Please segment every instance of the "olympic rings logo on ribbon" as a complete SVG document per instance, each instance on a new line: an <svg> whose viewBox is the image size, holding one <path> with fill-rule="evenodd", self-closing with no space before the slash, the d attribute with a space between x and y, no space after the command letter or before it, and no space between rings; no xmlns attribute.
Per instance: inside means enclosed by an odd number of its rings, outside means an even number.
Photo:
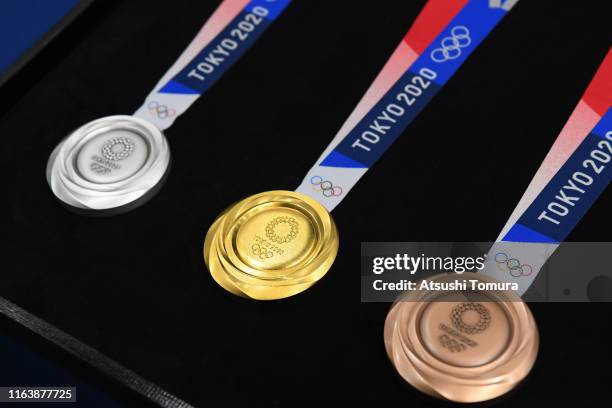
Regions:
<svg viewBox="0 0 612 408"><path fill-rule="evenodd" d="M323 180L323 178L319 176L313 176L310 180L313 190L322 192L323 196L328 197L336 197L342 195L343 189L339 186L334 186L332 182L328 180Z"/></svg>
<svg viewBox="0 0 612 408"><path fill-rule="evenodd" d="M521 277L525 277L530 276L533 272L532 266L525 264L521 264L520 260L516 258L511 258L505 253L497 253L495 256L495 260L497 263L500 270L504 271L508 271L510 275L516 278Z"/></svg>
<svg viewBox="0 0 612 408"><path fill-rule="evenodd" d="M461 25L459 26L455 26L451 31L451 36L444 37L440 42L441 47L433 50L430 55L431 59L436 62L440 63L458 58L462 53L461 49L471 45L470 30L465 26Z"/></svg>
<svg viewBox="0 0 612 408"><path fill-rule="evenodd" d="M166 119L174 116L176 113L175 109L170 108L166 105L161 104L156 101L151 101L147 106L150 113L160 119Z"/></svg>

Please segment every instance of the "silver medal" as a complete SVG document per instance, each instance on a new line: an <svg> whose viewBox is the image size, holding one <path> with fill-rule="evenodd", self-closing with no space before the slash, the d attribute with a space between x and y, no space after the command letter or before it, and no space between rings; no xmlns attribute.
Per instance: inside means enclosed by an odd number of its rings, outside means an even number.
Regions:
<svg viewBox="0 0 612 408"><path fill-rule="evenodd" d="M55 148L48 161L46 174L48 182L54 194L71 209L91 215L108 215L129 210L147 201L163 184L170 162L169 146L162 131L170 127L177 117L184 113L240 56L269 25L262 22L276 19L282 10L289 4L290 0L274 0L252 7L251 2L223 1L211 18L206 21L196 36L176 61L162 77L133 116L110 116L87 123L69 135ZM251 37L246 41L247 36L234 40L227 27L248 27ZM223 57L215 56L215 64L207 62L213 52L221 53Z"/></svg>
<svg viewBox="0 0 612 408"><path fill-rule="evenodd" d="M142 204L160 187L168 170L170 159L170 150L165 136L155 125L138 117L123 115L118 115L98 119L81 126L62 141L52 152L47 165L47 180L56 197L73 209L83 212L104 210L109 213L123 212Z"/></svg>

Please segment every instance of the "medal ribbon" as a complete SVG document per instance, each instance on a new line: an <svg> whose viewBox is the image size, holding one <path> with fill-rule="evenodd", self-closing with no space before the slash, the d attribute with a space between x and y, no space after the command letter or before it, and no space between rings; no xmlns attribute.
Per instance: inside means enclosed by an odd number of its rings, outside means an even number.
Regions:
<svg viewBox="0 0 612 408"><path fill-rule="evenodd" d="M164 130L171 126L175 119L183 113L227 71L258 38L289 4L291 0L224 0L177 60L161 79L134 115L153 123L160 129Z"/></svg>
<svg viewBox="0 0 612 408"><path fill-rule="evenodd" d="M311 196L319 201L330 211L337 206L356 183L402 133L511 8L516 4L518 0L430 0L418 16L410 30L402 41L352 113L314 166L307 174L297 191Z"/></svg>
<svg viewBox="0 0 612 408"><path fill-rule="evenodd" d="M527 290L546 261L569 234L609 184L612 176L612 49L610 49L591 82L514 210L489 254L486 267L482 273L492 276L499 280L518 283L521 295Z"/></svg>

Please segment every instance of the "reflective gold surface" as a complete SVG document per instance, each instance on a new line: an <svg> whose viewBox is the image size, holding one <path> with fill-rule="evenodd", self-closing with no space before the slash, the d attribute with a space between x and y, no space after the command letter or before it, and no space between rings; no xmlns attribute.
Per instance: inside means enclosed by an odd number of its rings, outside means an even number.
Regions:
<svg viewBox="0 0 612 408"><path fill-rule="evenodd" d="M330 268L337 253L339 242L337 229L330 214L320 203L308 196L290 191L273 191L254 195L238 202L227 209L217 218L207 233L204 245L204 257L206 265L215 281L228 291L237 295L262 300L270 300L288 297L304 291L320 279Z"/></svg>
<svg viewBox="0 0 612 408"><path fill-rule="evenodd" d="M477 402L492 399L509 391L527 376L535 361L539 345L538 331L533 317L526 304L513 292L438 292L414 291L405 293L394 303L385 321L384 334L385 345L389 358L400 375L411 385L432 396L457 402ZM436 281L453 280L457 278L456 274L446 274L426 279ZM491 278L474 274L469 278L491 283Z"/></svg>

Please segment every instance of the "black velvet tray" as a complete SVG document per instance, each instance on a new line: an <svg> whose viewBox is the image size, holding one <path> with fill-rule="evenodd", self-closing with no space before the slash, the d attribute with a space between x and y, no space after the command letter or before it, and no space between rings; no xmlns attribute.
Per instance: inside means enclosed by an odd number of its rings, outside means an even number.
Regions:
<svg viewBox="0 0 612 408"><path fill-rule="evenodd" d="M309 291L284 301L255 302L233 296L216 286L203 264L202 245L207 228L225 206L247 195L271 189L294 189L343 123L420 11L424 1L295 1L233 68L166 132L175 162L166 184L157 196L136 211L110 218L90 218L69 213L55 199L45 181L45 166L50 151L70 131L89 120L112 114L128 114L134 111L219 3L215 0L157 2L134 0L92 6L87 22L72 32L69 43L21 81L21 86L2 91L0 168L6 179L1 254L4 261L0 295L191 405L202 406L221 399L229 405L294 406L356 401L384 406L440 406L398 379L386 358L381 334L388 304L359 304L359 259L361 241L493 241L580 98L610 46L609 9L605 2L523 1L513 9L415 121L334 212L341 236L339 257L326 277ZM541 354L529 379L515 392L495 402L494 406L547 406L588 401L603 402L612 376L596 367L612 359L604 324L612 310L609 304L535 304L533 310L541 332ZM573 241L610 241L612 195L608 189L567 239Z"/></svg>

